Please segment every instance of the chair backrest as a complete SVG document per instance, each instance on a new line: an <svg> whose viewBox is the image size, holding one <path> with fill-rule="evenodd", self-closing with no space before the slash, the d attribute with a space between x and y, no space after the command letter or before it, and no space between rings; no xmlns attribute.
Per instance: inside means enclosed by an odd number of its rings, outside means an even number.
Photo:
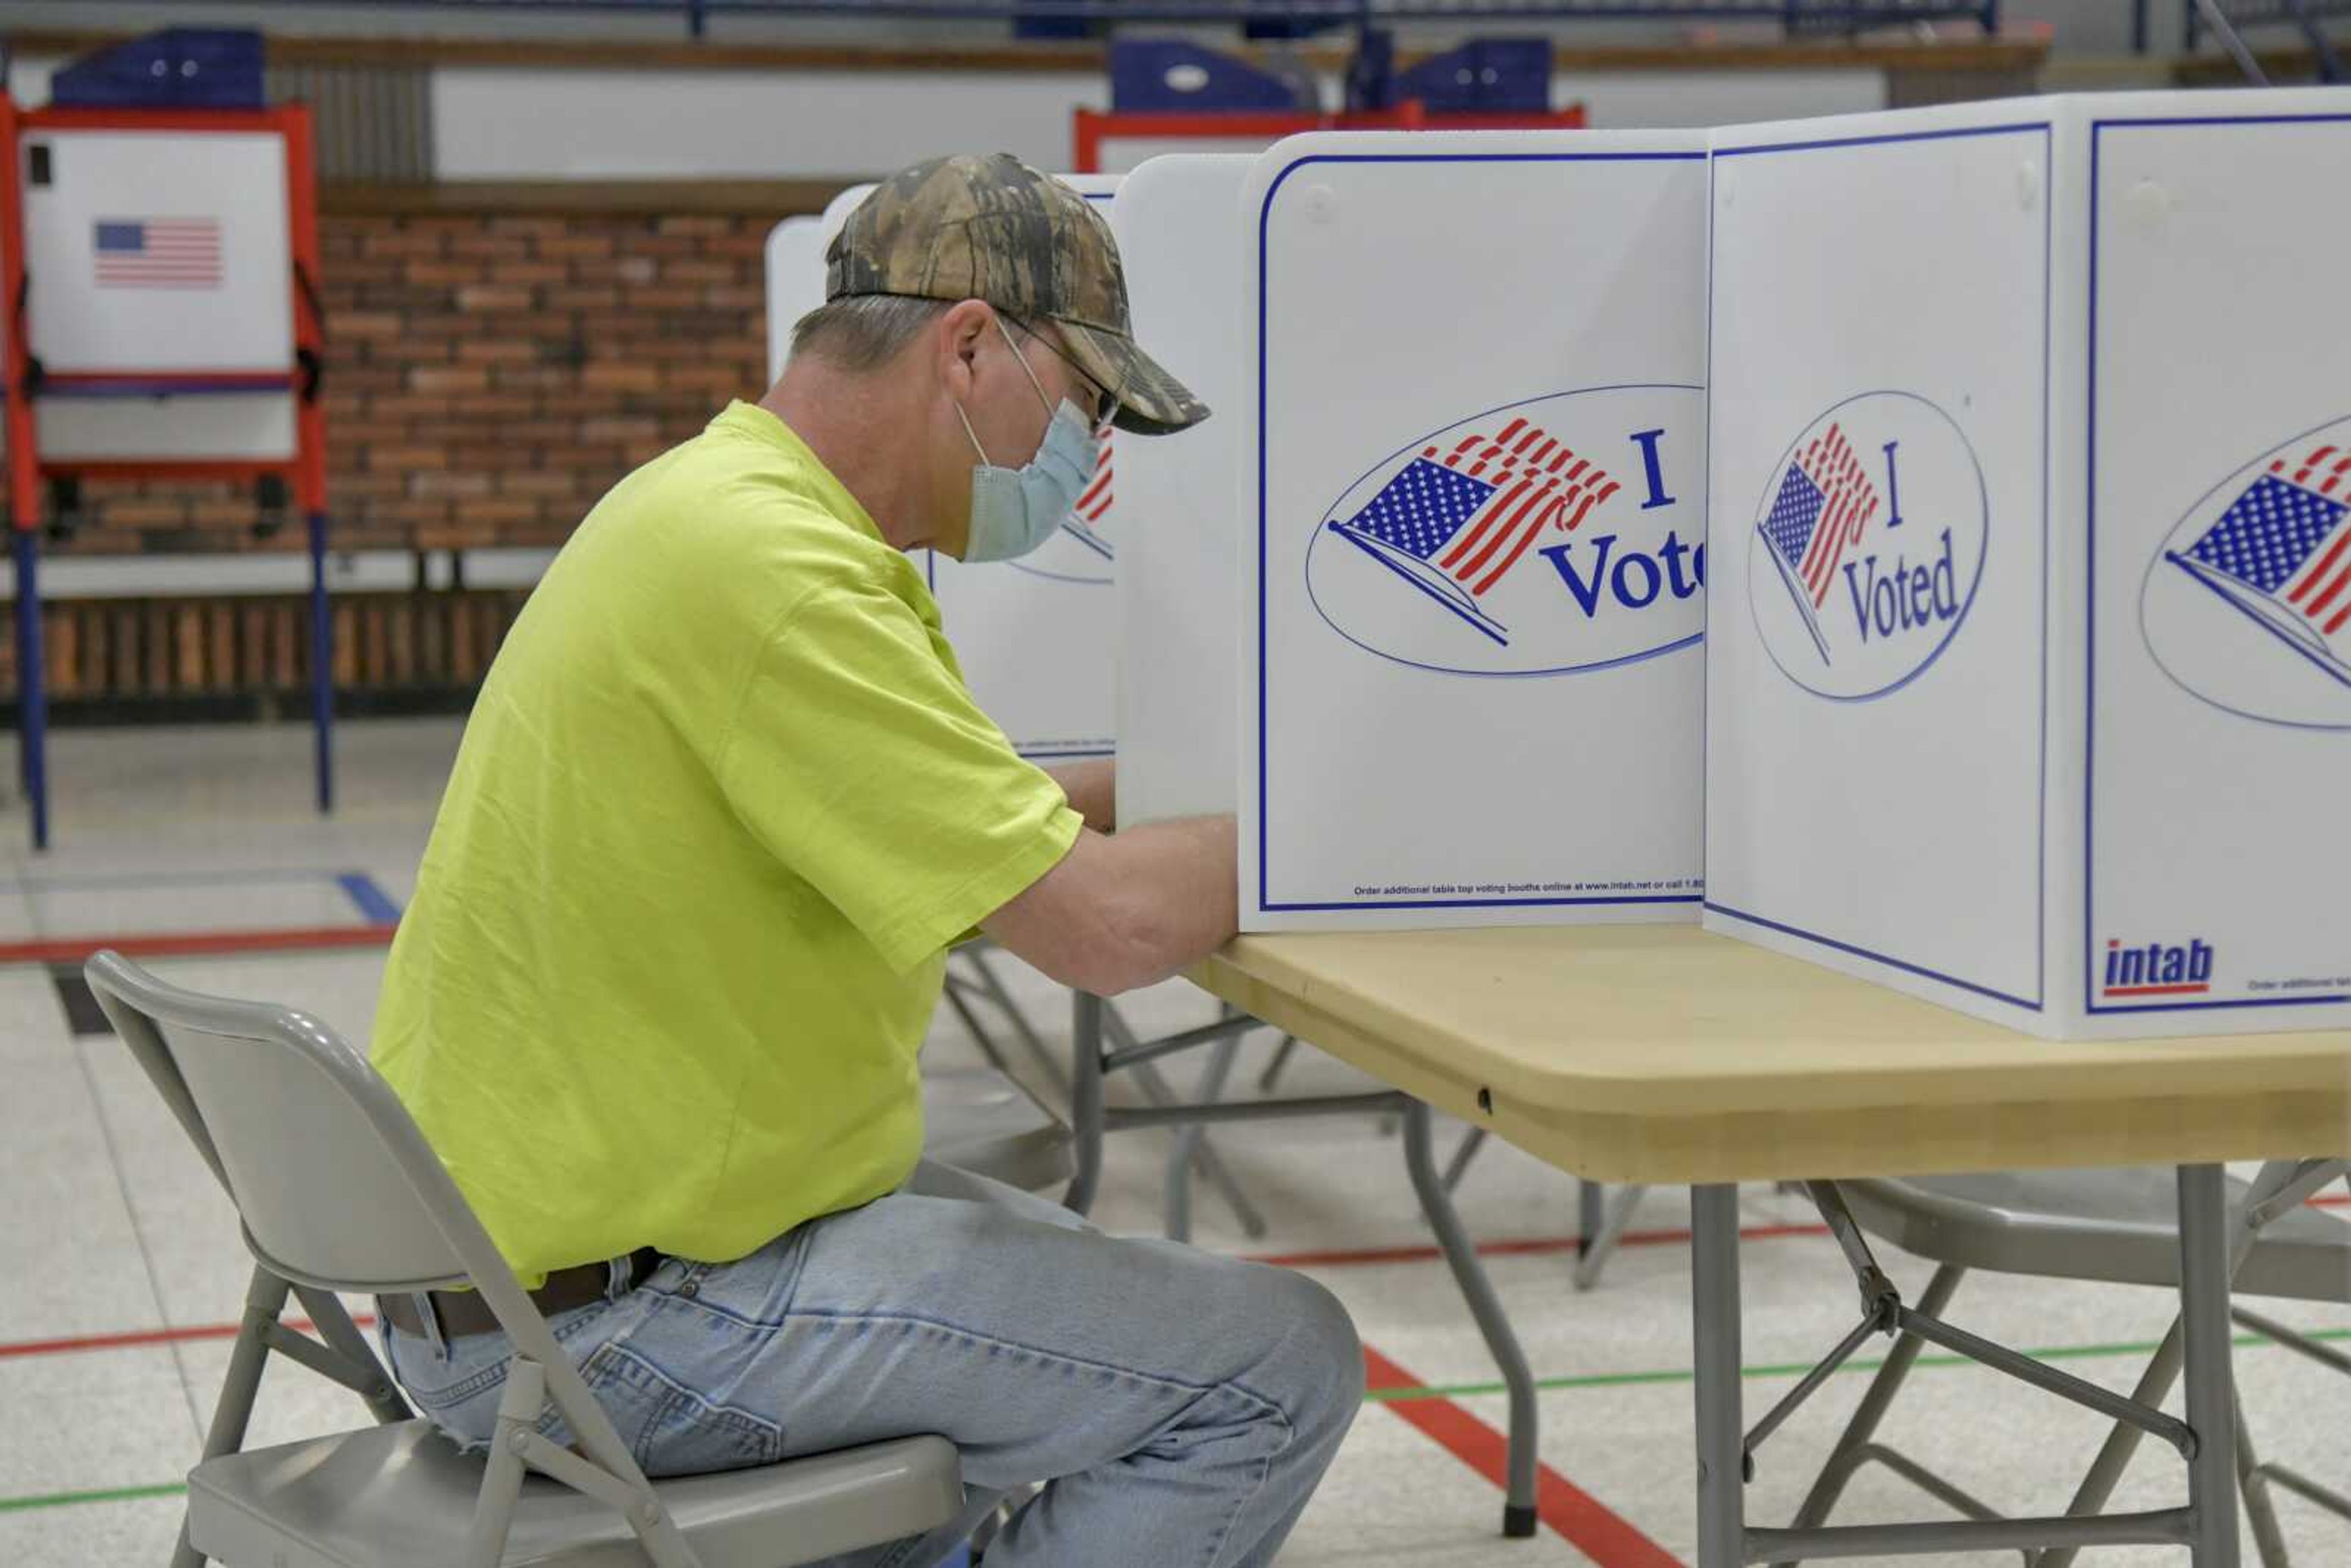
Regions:
<svg viewBox="0 0 2351 1568"><path fill-rule="evenodd" d="M164 983L110 952L90 958L84 973L100 1007L232 1197L256 1257L272 1270L296 1282L352 1291L392 1292L452 1284L503 1261L402 1105L359 1052L327 1026L291 1009L203 996Z"/></svg>
<svg viewBox="0 0 2351 1568"><path fill-rule="evenodd" d="M536 1364L580 1452L619 1487L618 1493L560 1477L610 1501L619 1495L641 1540L675 1529L658 1514L650 1484L541 1315L404 1107L359 1051L322 1023L291 1009L204 996L166 984L109 951L89 959L83 971L98 1002L237 1206L248 1245L263 1267L298 1284L383 1295L470 1283L496 1317L517 1356ZM665 1562L695 1563L681 1538ZM510 1494L486 1512L504 1516L513 1502Z"/></svg>

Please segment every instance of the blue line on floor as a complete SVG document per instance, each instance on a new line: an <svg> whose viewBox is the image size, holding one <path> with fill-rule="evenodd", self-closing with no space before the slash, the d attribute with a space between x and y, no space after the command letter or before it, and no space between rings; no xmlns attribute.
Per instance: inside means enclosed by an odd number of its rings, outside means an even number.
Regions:
<svg viewBox="0 0 2351 1568"><path fill-rule="evenodd" d="M352 872L340 874L334 879L370 923L382 925L396 924L401 915L401 907L365 873Z"/></svg>

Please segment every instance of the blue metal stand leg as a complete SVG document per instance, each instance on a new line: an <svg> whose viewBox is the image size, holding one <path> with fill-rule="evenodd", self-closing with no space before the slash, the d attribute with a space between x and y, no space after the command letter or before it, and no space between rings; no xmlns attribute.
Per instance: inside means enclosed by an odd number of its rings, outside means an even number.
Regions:
<svg viewBox="0 0 2351 1568"><path fill-rule="evenodd" d="M311 634L310 643L318 809L323 815L333 809L332 736L333 716L333 666L332 629L327 578L327 517L323 512L312 512L307 519L311 566Z"/></svg>
<svg viewBox="0 0 2351 1568"><path fill-rule="evenodd" d="M47 711L41 610L37 581L38 536L32 528L15 528L16 614L19 660L20 758L30 817L33 849L47 850L48 843L46 758Z"/></svg>

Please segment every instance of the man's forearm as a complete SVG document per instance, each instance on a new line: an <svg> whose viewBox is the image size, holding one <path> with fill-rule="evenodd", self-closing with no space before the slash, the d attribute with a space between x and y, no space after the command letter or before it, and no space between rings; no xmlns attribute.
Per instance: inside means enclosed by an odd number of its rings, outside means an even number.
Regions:
<svg viewBox="0 0 2351 1568"><path fill-rule="evenodd" d="M1238 919L1237 835L1232 817L1211 817L1149 823L1128 831L1113 841L1121 862L1114 887L1112 920L1129 952L1130 985L1148 984L1173 975L1217 949L1236 933Z"/></svg>
<svg viewBox="0 0 2351 1568"><path fill-rule="evenodd" d="M1045 770L1062 789L1071 807L1079 812L1088 828L1103 834L1115 831L1115 764L1110 759L1072 762Z"/></svg>
<svg viewBox="0 0 2351 1568"><path fill-rule="evenodd" d="M983 930L1017 956L1062 984L1108 996L1164 979L1214 951L1233 935L1238 919L1236 820L1226 816L1144 824L1112 838L1087 829L1056 866L983 923Z"/></svg>

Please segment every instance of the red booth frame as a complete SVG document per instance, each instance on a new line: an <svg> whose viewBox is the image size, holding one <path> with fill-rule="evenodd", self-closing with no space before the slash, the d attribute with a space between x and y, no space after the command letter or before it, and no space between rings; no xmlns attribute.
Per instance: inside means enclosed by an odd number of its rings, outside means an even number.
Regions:
<svg viewBox="0 0 2351 1568"><path fill-rule="evenodd" d="M319 388L324 346L314 157L309 110L298 104L256 110L53 107L24 111L0 92L0 297L8 303L4 387L8 500L16 567L16 617L21 762L36 850L48 845L48 798L46 762L47 699L38 573L44 480L72 476L108 480L251 480L274 475L286 481L306 519L311 566L311 667L318 808L324 813L332 807L332 633L326 579L327 491L326 424ZM37 385L28 332L24 197L25 137L47 131L93 130L185 133L260 132L279 135L285 149L293 287L289 289L296 361L282 371L75 371L71 367L43 367ZM37 396L168 396L284 389L297 399L295 455L284 459L46 459L39 454L33 401Z"/></svg>

